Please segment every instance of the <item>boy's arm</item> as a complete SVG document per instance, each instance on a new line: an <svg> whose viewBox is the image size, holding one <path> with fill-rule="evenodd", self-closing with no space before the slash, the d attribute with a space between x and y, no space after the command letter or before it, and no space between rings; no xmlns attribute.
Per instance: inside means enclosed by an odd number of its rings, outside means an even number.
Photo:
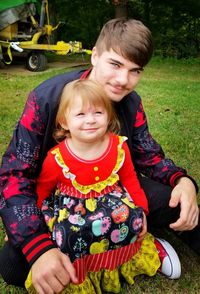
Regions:
<svg viewBox="0 0 200 294"><path fill-rule="evenodd" d="M198 187L194 179L187 174L186 170L180 167L176 166L172 160L165 157L164 153L161 147L153 138L149 132L146 117L141 102L138 109L132 139L132 149L134 156L135 166L137 166L138 171L147 176L157 181L167 185L171 185L173 188L169 204L171 207L175 207L180 204L181 209L180 214L180 218L174 223L169 226L175 230L180 231L193 229L197 225L199 217L199 212L197 198Z"/></svg>
<svg viewBox="0 0 200 294"><path fill-rule="evenodd" d="M134 161L138 171L144 175L164 184L174 187L178 179L182 177L187 177L192 181L195 186L196 190L198 190L197 185L193 178L188 175L185 169L177 166L175 164L172 160L166 157L161 147L155 140L149 132L148 125L145 113L142 104L141 99L140 101L136 116L136 121L134 127L132 138L132 149L134 156Z"/></svg>
<svg viewBox="0 0 200 294"><path fill-rule="evenodd" d="M0 171L1 181L0 215L2 218L9 240L13 246L21 248L29 263L32 264L41 254L50 249L55 247L49 237L48 231L41 212L36 205L37 197L35 190L35 180L40 162L40 153L45 131L45 117L41 117L40 107L33 91L29 96L28 100L21 118L14 131L13 137L9 146L2 159L2 166ZM44 108L41 112L45 114Z"/></svg>

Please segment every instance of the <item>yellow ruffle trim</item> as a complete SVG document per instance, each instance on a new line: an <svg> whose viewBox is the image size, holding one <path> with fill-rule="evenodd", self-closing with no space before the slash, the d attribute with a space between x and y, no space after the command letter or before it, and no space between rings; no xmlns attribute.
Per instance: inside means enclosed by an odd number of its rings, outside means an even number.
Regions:
<svg viewBox="0 0 200 294"><path fill-rule="evenodd" d="M143 274L150 276L154 276L159 268L161 263L158 255L156 247L154 243L154 238L151 234L147 233L142 243L140 250L127 262L118 268L111 271L104 269L98 272L90 272L87 276L83 283L77 285L70 283L67 286L62 292L61 294L102 294L102 291L114 293L120 293L121 289L120 277L123 276L128 284L133 285L134 283L134 277ZM30 271L25 284L27 290L29 294L36 294L36 291L35 291L31 281L31 271Z"/></svg>
<svg viewBox="0 0 200 294"><path fill-rule="evenodd" d="M79 184L76 180L76 176L69 171L69 167L66 165L64 161L61 153L59 147L50 152L54 155L55 155L55 159L57 163L62 169L63 173L65 177L71 180L72 184L75 188L76 189L84 195L88 193L92 190L97 192L99 193L104 190L107 186L111 186L115 184L119 179L119 177L117 173L118 171L121 167L124 161L125 153L122 147L123 142L127 140L128 139L124 136L118 136L119 139L118 150L117 160L115 165L110 175L106 180L96 183L89 185L83 185Z"/></svg>

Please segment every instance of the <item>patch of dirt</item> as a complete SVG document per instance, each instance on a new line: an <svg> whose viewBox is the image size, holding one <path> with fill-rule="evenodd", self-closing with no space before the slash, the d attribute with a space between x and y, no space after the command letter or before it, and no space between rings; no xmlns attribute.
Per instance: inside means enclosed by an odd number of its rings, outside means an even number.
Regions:
<svg viewBox="0 0 200 294"><path fill-rule="evenodd" d="M33 72L28 70L25 66L25 62L21 61L14 61L12 64L8 65L1 63L0 64L0 75L1 73L6 74L10 74L31 75L35 75L42 72ZM78 67L85 66L89 65L89 63L84 61L73 61L75 62L69 61L71 62L63 61L48 61L47 68L44 72L48 72L52 70L53 69L62 69L74 67Z"/></svg>

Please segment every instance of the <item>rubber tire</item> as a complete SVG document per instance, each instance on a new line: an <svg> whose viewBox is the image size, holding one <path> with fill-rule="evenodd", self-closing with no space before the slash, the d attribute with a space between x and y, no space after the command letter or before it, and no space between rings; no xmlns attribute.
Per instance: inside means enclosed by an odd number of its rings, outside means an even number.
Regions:
<svg viewBox="0 0 200 294"><path fill-rule="evenodd" d="M43 71L47 68L47 60L46 56L42 53L37 51L32 51L28 56L26 63L26 68L30 71L36 72Z"/></svg>

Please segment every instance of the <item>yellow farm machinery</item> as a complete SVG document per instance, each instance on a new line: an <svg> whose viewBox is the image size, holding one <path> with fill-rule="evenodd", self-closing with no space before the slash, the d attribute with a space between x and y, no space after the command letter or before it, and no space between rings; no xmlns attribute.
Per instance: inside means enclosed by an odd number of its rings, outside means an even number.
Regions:
<svg viewBox="0 0 200 294"><path fill-rule="evenodd" d="M59 55L66 55L70 53L83 53L90 54L90 50L82 49L82 43L77 41L70 41L67 43L63 41L58 41L54 44L51 40L53 39L52 37L53 31L57 29L58 25L54 27L50 24L48 2L47 0L9 0L5 1L0 1L0 61L8 64L12 63L14 53L20 54L23 52L27 53L26 56L26 66L29 71L42 71L46 69L47 65L47 58L44 52L49 51ZM39 8L40 13L36 13Z"/></svg>

